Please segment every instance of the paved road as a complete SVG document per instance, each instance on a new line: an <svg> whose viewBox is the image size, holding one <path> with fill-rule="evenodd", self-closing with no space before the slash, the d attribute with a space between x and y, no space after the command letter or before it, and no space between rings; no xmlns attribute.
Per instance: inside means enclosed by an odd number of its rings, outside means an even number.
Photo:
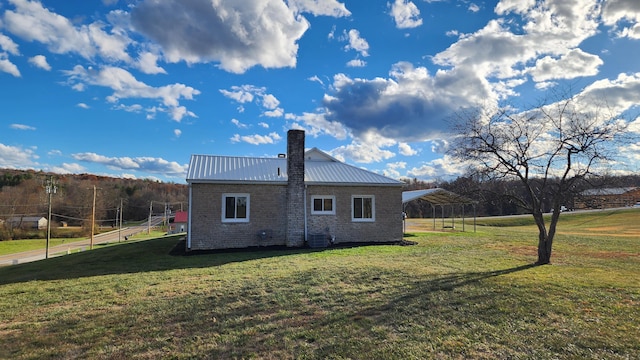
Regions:
<svg viewBox="0 0 640 360"><path fill-rule="evenodd" d="M130 236L147 230L148 226L146 223L141 225L128 227L121 230L117 230L106 233L94 235L93 247L100 244L112 243L120 241L125 242L125 236ZM30 262L45 259L45 249L35 250L0 256L0 266L13 265L21 263ZM60 245L49 247L49 257L61 256L73 252L89 250L91 246L91 238ZM152 226L155 226L162 222L162 217L152 218Z"/></svg>

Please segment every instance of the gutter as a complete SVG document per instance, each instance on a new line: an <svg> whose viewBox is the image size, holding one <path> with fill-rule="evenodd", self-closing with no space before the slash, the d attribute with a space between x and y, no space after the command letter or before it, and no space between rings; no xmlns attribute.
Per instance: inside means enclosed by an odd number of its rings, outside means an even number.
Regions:
<svg viewBox="0 0 640 360"><path fill-rule="evenodd" d="M190 183L188 187L189 191L188 198L189 202L188 209L188 219L187 240L187 245L186 243L187 250L191 250L191 238L192 230L191 232L192 218L192 186Z"/></svg>

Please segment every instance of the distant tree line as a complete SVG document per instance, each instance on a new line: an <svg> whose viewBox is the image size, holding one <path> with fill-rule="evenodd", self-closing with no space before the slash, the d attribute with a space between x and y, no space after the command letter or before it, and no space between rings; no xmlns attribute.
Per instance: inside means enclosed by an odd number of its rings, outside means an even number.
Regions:
<svg viewBox="0 0 640 360"><path fill-rule="evenodd" d="M188 209L188 188L186 184L166 183L158 181L116 178L86 174L52 174L39 171L0 169L0 222L16 217L48 217L48 195L46 189L48 179L53 179L57 191L52 196L52 232L63 226L82 227L88 235L90 231L93 206L94 186L96 190L95 213L96 227L116 227L120 217L120 204L122 204L122 223L147 220L150 211L155 215L164 214L165 209L172 212ZM13 229L6 222L4 226L0 226L0 240L26 237L23 230Z"/></svg>

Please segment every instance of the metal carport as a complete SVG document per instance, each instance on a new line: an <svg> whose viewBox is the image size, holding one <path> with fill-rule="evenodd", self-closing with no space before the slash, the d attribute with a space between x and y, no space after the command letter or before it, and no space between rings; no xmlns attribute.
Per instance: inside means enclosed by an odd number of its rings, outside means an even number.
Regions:
<svg viewBox="0 0 640 360"><path fill-rule="evenodd" d="M476 230L476 208L475 206L477 202L466 197L446 190L441 188L433 188L431 189L404 191L402 194L403 212L407 203L414 200L421 199L431 203L433 207L433 215L434 231L436 227L436 219L435 215L437 206L441 206L443 228L447 228L444 224L444 206L451 206L452 208L457 205L462 206L462 231L465 231L464 205L472 205L473 209L474 229L474 233ZM455 228L455 216L452 216L451 229Z"/></svg>

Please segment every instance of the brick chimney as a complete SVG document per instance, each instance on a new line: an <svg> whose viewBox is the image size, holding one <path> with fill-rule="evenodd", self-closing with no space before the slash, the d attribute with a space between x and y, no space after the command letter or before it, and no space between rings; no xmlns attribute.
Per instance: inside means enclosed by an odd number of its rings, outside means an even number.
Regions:
<svg viewBox="0 0 640 360"><path fill-rule="evenodd" d="M304 245L305 238L305 211L304 207L305 201L305 188L304 177L305 171L304 164L305 132L302 130L289 130L287 134L287 173L288 177L287 192L287 220L286 245L290 247L299 247Z"/></svg>

